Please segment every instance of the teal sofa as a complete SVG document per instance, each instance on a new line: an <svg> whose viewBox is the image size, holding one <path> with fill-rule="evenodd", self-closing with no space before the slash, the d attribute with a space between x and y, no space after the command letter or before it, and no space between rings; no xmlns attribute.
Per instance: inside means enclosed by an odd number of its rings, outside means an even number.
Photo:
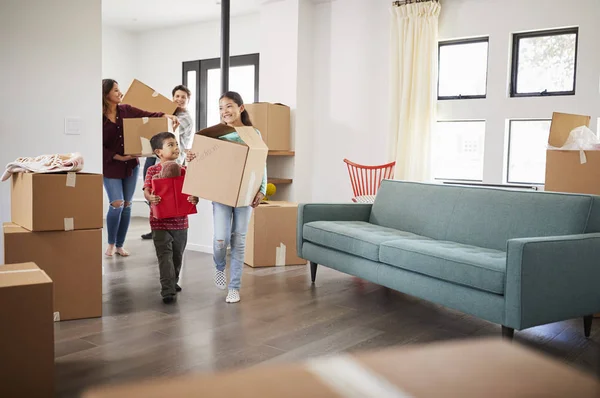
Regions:
<svg viewBox="0 0 600 398"><path fill-rule="evenodd" d="M344 272L407 294L451 308L502 325L502 336L512 338L515 330L583 316L585 336L589 337L593 314L600 311L600 196L426 184L384 180L373 204L301 204L298 210L297 255L311 262L311 276L314 283L318 264Z"/></svg>

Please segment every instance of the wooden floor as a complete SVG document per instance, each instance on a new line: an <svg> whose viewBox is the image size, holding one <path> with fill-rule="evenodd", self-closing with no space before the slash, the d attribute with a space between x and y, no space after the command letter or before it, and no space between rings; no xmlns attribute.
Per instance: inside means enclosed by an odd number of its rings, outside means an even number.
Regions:
<svg viewBox="0 0 600 398"><path fill-rule="evenodd" d="M395 292L324 267L319 267L316 286L311 286L308 267L294 267L260 269L244 268L240 304L225 304L225 293L214 288L211 255L187 251L182 273L182 289L177 304L168 306L162 303L159 293L158 272L152 241L142 241L139 236L147 230L147 220L134 219L126 247L132 252L132 257L106 260L104 264L104 317L97 319L55 323L57 382L58 397L77 397L81 391L91 386L199 371L210 371L268 363L299 360L320 355L446 340L501 335L499 326ZM578 319L535 328L514 334L516 343L527 345L595 375L600 375L600 321L595 319L590 340L583 336L582 321Z"/></svg>

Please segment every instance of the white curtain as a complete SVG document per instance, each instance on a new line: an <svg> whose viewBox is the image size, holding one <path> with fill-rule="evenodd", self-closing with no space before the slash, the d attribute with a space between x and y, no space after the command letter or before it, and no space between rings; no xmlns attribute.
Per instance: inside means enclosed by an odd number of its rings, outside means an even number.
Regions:
<svg viewBox="0 0 600 398"><path fill-rule="evenodd" d="M395 179L416 181L430 181L432 176L431 169L431 136L436 116L437 84L438 22L441 7L438 1L428 1L392 7L391 18L391 86L391 158L396 161Z"/></svg>

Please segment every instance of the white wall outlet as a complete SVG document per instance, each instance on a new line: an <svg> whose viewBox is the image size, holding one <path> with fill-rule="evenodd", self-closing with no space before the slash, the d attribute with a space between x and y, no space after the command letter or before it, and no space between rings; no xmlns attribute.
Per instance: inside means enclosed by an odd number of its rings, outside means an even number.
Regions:
<svg viewBox="0 0 600 398"><path fill-rule="evenodd" d="M68 117L66 118L65 119L65 134L68 135L80 135L82 132L82 122L81 118L75 117Z"/></svg>

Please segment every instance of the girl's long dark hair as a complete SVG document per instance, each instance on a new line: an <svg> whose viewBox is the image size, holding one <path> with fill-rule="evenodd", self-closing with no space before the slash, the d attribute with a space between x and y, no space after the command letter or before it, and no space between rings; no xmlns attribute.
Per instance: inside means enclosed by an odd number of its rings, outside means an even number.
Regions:
<svg viewBox="0 0 600 398"><path fill-rule="evenodd" d="M224 99L222 98L227 98L233 101L240 107L245 104L244 103L242 98L240 94L236 92L232 91L229 91L223 94L222 94L219 100ZM245 108L244 110L241 114L241 119L242 123L246 126L252 126L252 123L249 114Z"/></svg>
<svg viewBox="0 0 600 398"><path fill-rule="evenodd" d="M108 102L107 97L113 88L115 84L118 84L115 80L111 79L103 79L102 82L102 91L103 97L102 95L103 109L103 116L104 114L105 116L108 111L109 107L109 103Z"/></svg>

